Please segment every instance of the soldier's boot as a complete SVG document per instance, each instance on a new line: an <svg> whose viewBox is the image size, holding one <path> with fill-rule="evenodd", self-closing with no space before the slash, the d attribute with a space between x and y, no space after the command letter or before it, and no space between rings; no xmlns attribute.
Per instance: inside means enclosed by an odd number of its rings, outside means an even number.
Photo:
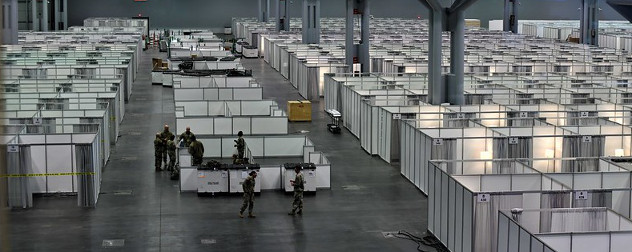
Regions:
<svg viewBox="0 0 632 252"><path fill-rule="evenodd" d="M253 213L249 213L248 218L256 218L256 217Z"/></svg>
<svg viewBox="0 0 632 252"><path fill-rule="evenodd" d="M289 213L288 211L288 215L292 215L291 216L295 215L295 212L294 211L290 211Z"/></svg>
<svg viewBox="0 0 632 252"><path fill-rule="evenodd" d="M239 215L240 218L244 218L243 212L240 212Z"/></svg>
<svg viewBox="0 0 632 252"><path fill-rule="evenodd" d="M298 215L302 215L303 214L302 209L299 209L297 213Z"/></svg>

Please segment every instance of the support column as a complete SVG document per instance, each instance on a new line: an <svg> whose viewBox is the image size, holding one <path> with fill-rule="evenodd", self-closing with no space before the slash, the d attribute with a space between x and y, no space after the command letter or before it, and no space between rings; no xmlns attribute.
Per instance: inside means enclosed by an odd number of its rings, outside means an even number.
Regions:
<svg viewBox="0 0 632 252"><path fill-rule="evenodd" d="M17 0L3 0L2 2L3 8L2 19L2 44L18 44L18 5Z"/></svg>
<svg viewBox="0 0 632 252"><path fill-rule="evenodd" d="M464 45L465 29L464 10L460 8L449 14L450 22L449 30L451 35L450 60L450 70L451 74L448 79L446 94L448 103L458 105L464 105L464 59L465 61L464 53L465 47Z"/></svg>
<svg viewBox="0 0 632 252"><path fill-rule="evenodd" d="M47 0L43 0L42 3L42 14L41 31L49 31L49 23L48 12L49 12Z"/></svg>
<svg viewBox="0 0 632 252"><path fill-rule="evenodd" d="M269 0L258 0L259 4L259 22L268 22L269 20L270 5Z"/></svg>
<svg viewBox="0 0 632 252"><path fill-rule="evenodd" d="M67 1L69 0L62 0L62 6L63 10L61 20L63 23L63 30L67 30L68 28L68 6Z"/></svg>
<svg viewBox="0 0 632 252"><path fill-rule="evenodd" d="M580 35L581 43L586 44L598 46L598 21L599 23L598 14L598 7L597 0L582 0L582 15L580 21Z"/></svg>
<svg viewBox="0 0 632 252"><path fill-rule="evenodd" d="M503 27L503 31L510 32L517 34L518 32L518 25L517 12L518 0L504 0L504 12Z"/></svg>
<svg viewBox="0 0 632 252"><path fill-rule="evenodd" d="M346 62L349 67L349 71L353 73L353 65L359 63L361 66L361 73L370 73L370 57L369 53L370 45L370 9L369 0L347 0L346 11L347 9L346 22L346 47L345 45ZM358 44L355 43L354 38L355 31L354 30L354 19L357 17L360 21L360 40Z"/></svg>
<svg viewBox="0 0 632 252"><path fill-rule="evenodd" d="M59 31L60 26L61 22L61 0L54 0L54 7L53 5L54 11L54 18L53 27L52 27L54 31Z"/></svg>
<svg viewBox="0 0 632 252"><path fill-rule="evenodd" d="M278 32L282 30L286 31L290 31L290 25L289 4L289 0L276 0L277 14L276 21L276 31Z"/></svg>
<svg viewBox="0 0 632 252"><path fill-rule="evenodd" d="M39 22L40 24L40 20L38 15L37 0L31 0L31 7L32 11L31 18L31 30L35 31L39 31L40 27Z"/></svg>
<svg viewBox="0 0 632 252"><path fill-rule="evenodd" d="M442 73L442 48L443 16L442 9L436 10L430 9L429 38L429 50L428 48L429 55L428 78L429 100L430 104L438 105L446 101L445 95L444 80Z"/></svg>
<svg viewBox="0 0 632 252"><path fill-rule="evenodd" d="M302 42L305 44L320 44L320 0L304 0L303 3L302 28Z"/></svg>
<svg viewBox="0 0 632 252"><path fill-rule="evenodd" d="M429 46L429 60L428 67L429 75L428 79L429 97L429 102L434 105L438 105L444 103L449 103L453 105L464 105L464 47L465 28L464 11L477 0L457 0L449 7L443 7L441 2L437 0L420 0L420 2L430 9ZM442 76L442 31L448 31L451 33L450 62L450 75Z"/></svg>

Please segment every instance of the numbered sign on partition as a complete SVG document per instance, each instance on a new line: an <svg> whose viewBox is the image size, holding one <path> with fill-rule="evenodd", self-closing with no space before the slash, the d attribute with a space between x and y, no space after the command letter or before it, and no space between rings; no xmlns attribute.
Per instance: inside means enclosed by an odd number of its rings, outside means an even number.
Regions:
<svg viewBox="0 0 632 252"><path fill-rule="evenodd" d="M443 139L433 139L433 145L443 145Z"/></svg>
<svg viewBox="0 0 632 252"><path fill-rule="evenodd" d="M7 148L7 152L12 153L20 152L19 151L19 146L17 145L8 145Z"/></svg>
<svg viewBox="0 0 632 252"><path fill-rule="evenodd" d="M491 194L478 194L477 197L479 203L486 203L490 201L491 200L490 195Z"/></svg>
<svg viewBox="0 0 632 252"><path fill-rule="evenodd" d="M580 112L580 117L589 117L589 112L585 111L581 111L583 112Z"/></svg>
<svg viewBox="0 0 632 252"><path fill-rule="evenodd" d="M585 143L591 143L592 141L592 136L582 136L582 142Z"/></svg>
<svg viewBox="0 0 632 252"><path fill-rule="evenodd" d="M393 119L398 120L402 118L401 114L393 114Z"/></svg>
<svg viewBox="0 0 632 252"><path fill-rule="evenodd" d="M527 118L528 116L528 112L520 112L519 115L520 118Z"/></svg>
<svg viewBox="0 0 632 252"><path fill-rule="evenodd" d="M575 192L575 199L578 200L587 200L588 198L588 192L586 191L579 191Z"/></svg>
<svg viewBox="0 0 632 252"><path fill-rule="evenodd" d="M33 118L33 124L36 125L41 125L42 123L42 118L38 117L34 117L36 118Z"/></svg>
<svg viewBox="0 0 632 252"><path fill-rule="evenodd" d="M458 119L465 119L465 114L463 113L458 113L457 116Z"/></svg>
<svg viewBox="0 0 632 252"><path fill-rule="evenodd" d="M518 138L516 137L512 137L508 138L508 140L509 144L513 145L518 144Z"/></svg>

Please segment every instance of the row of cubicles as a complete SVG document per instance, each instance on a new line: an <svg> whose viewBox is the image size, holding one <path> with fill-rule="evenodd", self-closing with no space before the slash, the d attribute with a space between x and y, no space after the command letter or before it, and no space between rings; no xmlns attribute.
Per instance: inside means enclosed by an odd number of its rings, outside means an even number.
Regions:
<svg viewBox="0 0 632 252"><path fill-rule="evenodd" d="M360 146L369 154L378 156L387 162L399 163L402 175L429 197L429 230L451 251L485 252L508 251L623 251L629 243L632 212L632 182L629 162L632 150L630 83L630 56L623 46L594 47L560 42L560 38L474 29L466 30L465 70L465 105L428 105L428 37L427 20L392 20L380 24L372 23L371 73L342 74L353 69L335 67L344 62L344 36L336 20L327 20L332 29L323 29L320 45L300 45L299 29L281 34L270 32L269 25L243 19L233 21L233 30L259 46L260 55L295 86L306 99L317 99L324 95L325 109L335 109L342 113L342 125L360 141ZM569 216L581 217L592 223L584 227L570 225ZM306 66L317 70L306 79L302 72ZM449 66L449 48L444 48L443 59ZM449 73L448 67L443 67L443 73ZM575 238L575 232L585 232ZM382 31L389 26L392 32Z"/></svg>
<svg viewBox="0 0 632 252"><path fill-rule="evenodd" d="M175 103L176 132L184 132L187 126L196 134L197 139L203 143L205 149L204 156L205 161L213 159L232 163L232 157L236 152L234 141L237 137L237 132L242 131L247 144L245 153L250 163L257 163L259 190L271 190L284 189L284 166L270 164L265 159L281 160L286 159L290 162L315 163L316 171L308 174L315 177L316 188L330 188L330 176L331 166L326 156L316 150L312 141L304 135L288 134L288 117L285 111L279 107L276 101L263 98L262 88L247 70L235 76L219 71L199 71L198 74L175 72L162 75L163 79L167 79L172 83ZM198 168L191 165L191 157L185 147L178 150L181 169L180 178L180 188L182 192L198 191L200 178Z"/></svg>
<svg viewBox="0 0 632 252"><path fill-rule="evenodd" d="M3 90L1 124L7 125L2 133L3 144L7 145L9 207L26 208L33 206L33 194L64 194L77 195L79 206L94 207L97 203L101 185L101 175L109 159L111 147L116 144L119 133L119 126L125 115L126 104L129 100L142 53L141 32L128 32L97 31L91 29L80 31L42 32L19 32L19 45L4 45L0 58L4 64L0 86Z"/></svg>

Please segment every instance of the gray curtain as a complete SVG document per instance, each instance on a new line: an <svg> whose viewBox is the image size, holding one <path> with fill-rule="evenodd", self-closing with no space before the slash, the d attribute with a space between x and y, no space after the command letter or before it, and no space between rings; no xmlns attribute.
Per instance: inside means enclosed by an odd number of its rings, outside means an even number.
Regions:
<svg viewBox="0 0 632 252"><path fill-rule="evenodd" d="M563 150L562 157L567 158L589 158L593 157L595 159L575 160L562 160L562 172L583 172L598 171L599 165L599 160L596 158L603 156L605 145L605 136L590 136L590 141L584 141L583 136L565 136L563 139Z"/></svg>
<svg viewBox="0 0 632 252"><path fill-rule="evenodd" d="M443 114L443 127L448 128L462 128L469 127L470 121L471 118L475 118L476 117L476 113L451 113L447 114Z"/></svg>
<svg viewBox="0 0 632 252"><path fill-rule="evenodd" d="M499 210L509 210L513 208L522 208L523 199L522 195L490 195L490 202L475 202L475 242L474 246L475 246L474 252L497 252L497 244L498 214Z"/></svg>
<svg viewBox="0 0 632 252"><path fill-rule="evenodd" d="M31 177L10 177L8 180L8 198L9 207L16 208L29 208L33 206L32 192L31 187ZM7 174L14 174L19 175L32 173L32 168L30 146L19 146L17 152L7 152Z"/></svg>
<svg viewBox="0 0 632 252"><path fill-rule="evenodd" d="M571 112L567 112L567 126L590 126L599 125L599 122L598 113L595 111L586 112L588 113L587 117L583 117L581 116L581 112L577 111L569 111Z"/></svg>
<svg viewBox="0 0 632 252"><path fill-rule="evenodd" d="M505 137L500 138L493 138L493 159L531 159L533 156L533 142L531 137L511 137L518 141L510 143L509 138ZM514 173L507 168L514 167L511 165L512 161L498 161L493 163L493 169L498 171L498 173ZM530 160L518 160L526 165L530 166L532 161Z"/></svg>
<svg viewBox="0 0 632 252"><path fill-rule="evenodd" d="M537 115L538 117L538 112L532 111L528 112L522 112L523 113L527 113L527 118L524 118L520 117L520 112L507 112L507 126L510 127L531 127L535 126L535 121L540 119L536 119Z"/></svg>
<svg viewBox="0 0 632 252"><path fill-rule="evenodd" d="M455 160L456 148L456 139L443 139L443 145L432 145L431 160ZM446 162L447 168L446 172L451 175L458 171L454 170L456 166L454 162Z"/></svg>
<svg viewBox="0 0 632 252"><path fill-rule="evenodd" d="M549 192L541 194L541 209L569 208L570 208L570 194L563 192ZM551 212L545 212L547 211L541 213L540 223L541 231L545 233L551 231L549 223L551 222Z"/></svg>
<svg viewBox="0 0 632 252"><path fill-rule="evenodd" d="M492 100L493 96L489 94L465 94L465 105L479 105L486 104L489 102L488 101Z"/></svg>
<svg viewBox="0 0 632 252"><path fill-rule="evenodd" d="M606 231L607 223L607 211L604 209L567 209L562 211L548 212L549 211L541 212L542 216L548 216L545 222L541 222L540 227L542 233L549 232L561 232L565 233L570 232L593 232ZM576 221L581 220L583 221Z"/></svg>
<svg viewBox="0 0 632 252"><path fill-rule="evenodd" d="M586 199L579 199L573 198L573 208L599 207L612 208L612 191L589 191Z"/></svg>
<svg viewBox="0 0 632 252"><path fill-rule="evenodd" d="M78 187L78 205L82 207L95 207L98 196L98 183L96 175L89 175L97 172L95 169L93 151L93 146L90 144L75 145L76 162L77 172L82 175L77 175Z"/></svg>

